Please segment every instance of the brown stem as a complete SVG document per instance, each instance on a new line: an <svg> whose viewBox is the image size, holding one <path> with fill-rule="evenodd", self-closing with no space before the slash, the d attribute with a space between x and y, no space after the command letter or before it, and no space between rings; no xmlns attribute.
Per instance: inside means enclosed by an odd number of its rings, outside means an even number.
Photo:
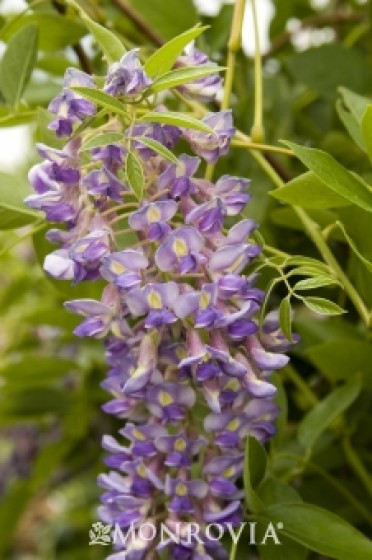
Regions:
<svg viewBox="0 0 372 560"><path fill-rule="evenodd" d="M343 10L345 11L338 11L334 12L317 14L303 19L301 22L301 30L304 29L325 25L337 26L339 24L354 22L360 22L367 19L365 12L353 12ZM270 58L284 47L290 40L292 36L292 33L286 31L273 39L271 46L268 52L263 55L264 59Z"/></svg>
<svg viewBox="0 0 372 560"><path fill-rule="evenodd" d="M113 0L113 2L121 12L122 12L135 24L137 28L141 31L157 46L162 46L164 42L162 38L154 31L153 31L151 27L133 8L126 0Z"/></svg>
<svg viewBox="0 0 372 560"><path fill-rule="evenodd" d="M93 68L91 62L80 43L79 42L72 46L72 50L73 49L79 61L81 67L83 71L89 74L93 74ZM53 1L52 4L54 8L59 14L64 15L66 11L66 7L62 5L57 1Z"/></svg>
<svg viewBox="0 0 372 560"><path fill-rule="evenodd" d="M293 178L291 174L277 159L273 154L269 153L265 153L264 156L265 158L284 182L288 182L289 181Z"/></svg>

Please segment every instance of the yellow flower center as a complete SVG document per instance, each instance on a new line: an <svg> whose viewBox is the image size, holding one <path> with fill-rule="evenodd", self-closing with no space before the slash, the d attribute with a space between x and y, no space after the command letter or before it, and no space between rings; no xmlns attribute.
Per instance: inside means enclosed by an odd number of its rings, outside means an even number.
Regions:
<svg viewBox="0 0 372 560"><path fill-rule="evenodd" d="M111 264L111 271L115 274L119 275L124 273L126 270L126 269L120 262L116 261L112 261Z"/></svg>
<svg viewBox="0 0 372 560"><path fill-rule="evenodd" d="M150 206L150 207L147 212L147 218L149 223L155 223L159 221L161 217L161 214L159 210L156 206Z"/></svg>
<svg viewBox="0 0 372 560"><path fill-rule="evenodd" d="M186 443L184 439L180 438L181 439L177 439L174 446L176 451L184 451L186 447Z"/></svg>
<svg viewBox="0 0 372 560"><path fill-rule="evenodd" d="M187 494L187 487L182 483L181 483L177 485L176 492L178 496L186 496Z"/></svg>
<svg viewBox="0 0 372 560"><path fill-rule="evenodd" d="M201 309L205 309L209 306L211 298L209 294L205 292L204 291L201 295L199 304Z"/></svg>
<svg viewBox="0 0 372 560"><path fill-rule="evenodd" d="M161 297L159 293L153 290L149 293L147 300L148 298L148 303L151 308L156 309L160 309L163 307L163 303Z"/></svg>
<svg viewBox="0 0 372 560"><path fill-rule="evenodd" d="M175 253L177 257L183 257L187 256L188 252L188 249L186 244L184 240L180 238L176 238L174 241L173 246L174 253Z"/></svg>
<svg viewBox="0 0 372 560"><path fill-rule="evenodd" d="M236 431L238 428L240 424L239 420L235 418L227 425L226 429L229 431Z"/></svg>
<svg viewBox="0 0 372 560"><path fill-rule="evenodd" d="M167 406L173 403L174 401L173 397L167 392L165 391L160 391L159 396L159 401L161 405L166 406Z"/></svg>

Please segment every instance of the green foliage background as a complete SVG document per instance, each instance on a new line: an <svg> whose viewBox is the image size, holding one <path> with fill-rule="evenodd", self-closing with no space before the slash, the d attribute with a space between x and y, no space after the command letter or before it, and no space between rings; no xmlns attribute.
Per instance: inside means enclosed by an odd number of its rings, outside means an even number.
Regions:
<svg viewBox="0 0 372 560"><path fill-rule="evenodd" d="M256 152L248 145L236 147L218 165L217 172L251 177L253 198L248 213L260 222L265 248L259 284L271 289L270 308L280 307L283 328L290 337L290 305L294 311L294 330L301 334L301 343L294 349L291 364L275 376L281 413L277 434L266 452L251 439L247 445L245 481L248 508L260 529L268 520L284 523L283 546L252 547L243 538L236 552L236 559L293 560L337 558L341 560L367 560L372 557L372 546L359 532L372 536L372 349L370 339L372 296L371 174L372 146L372 45L370 2L329 0L321 10L308 0L273 0L276 11L270 26L271 48L264 56L264 120L267 144L283 148L280 138L291 142L292 156L273 151ZM46 227L41 217L24 207L22 200L29 192L25 167L12 176L0 173L0 308L0 384L0 557L12 560L100 560L108 551L102 547L88 547L88 530L96 518L95 508L99 499L95 478L102 469L101 436L119 427L99 410L106 396L98 387L105 371L100 344L75 340L71 334L76 319L62 309L64 298L99 295L97 287L88 284L73 288L45 277L40 265L49 248L44 238ZM74 64L99 75L105 69L100 45L85 38L89 31L73 7L57 2L33 1L26 11L1 18L0 38L7 46L0 65L0 128L31 122L35 139L53 145L59 144L46 129L49 117L45 107L59 89L65 68ZM224 65L233 7L225 4L214 19L199 15L191 0L81 0L79 4L93 20L114 32L126 46L140 45L146 57L155 47L200 22L211 26L196 42L214 60ZM255 75L253 60L239 51L235 69L232 104L237 127L249 136L253 120ZM306 31L306 49L295 47ZM297 20L293 35L288 32L288 20ZM175 110L186 110L181 102L173 101Z"/></svg>

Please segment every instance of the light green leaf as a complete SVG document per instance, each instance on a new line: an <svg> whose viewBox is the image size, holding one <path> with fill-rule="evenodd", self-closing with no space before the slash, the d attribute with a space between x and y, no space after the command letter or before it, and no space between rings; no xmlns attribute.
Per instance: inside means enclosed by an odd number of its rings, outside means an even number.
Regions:
<svg viewBox="0 0 372 560"><path fill-rule="evenodd" d="M280 305L279 310L279 320L281 329L284 334L289 341L292 339L291 314L290 295L283 299Z"/></svg>
<svg viewBox="0 0 372 560"><path fill-rule="evenodd" d="M139 136L134 138L135 141L145 145L167 159L173 163L178 164L179 162L178 158L167 148L164 145L153 139L145 136Z"/></svg>
<svg viewBox="0 0 372 560"><path fill-rule="evenodd" d="M343 123L345 127L348 131L351 137L358 146L364 151L366 151L366 147L365 147L359 121L356 118L353 113L346 110L341 100L337 100L336 105L336 109L340 119Z"/></svg>
<svg viewBox="0 0 372 560"><path fill-rule="evenodd" d="M365 560L372 556L372 542L344 520L330 512L314 505L302 503L293 503L289 504L277 504L266 509L258 514L258 520L273 524L282 523L284 527L280 532L308 548L336 560Z"/></svg>
<svg viewBox="0 0 372 560"><path fill-rule="evenodd" d="M372 162L372 105L369 105L366 109L363 115L361 123L361 127L363 139L370 159Z"/></svg>
<svg viewBox="0 0 372 560"><path fill-rule="evenodd" d="M16 18L6 26L1 34L3 40L7 41L20 29L32 24L36 24L39 32L39 48L43 51L56 51L76 43L86 34L86 28L75 18L64 15L55 14L50 12L33 12L35 13L26 14L21 17Z"/></svg>
<svg viewBox="0 0 372 560"><path fill-rule="evenodd" d="M344 87L339 87L338 90L340 93L344 104L357 121L359 124L362 119L366 109L369 104L371 104L371 100L360 95Z"/></svg>
<svg viewBox="0 0 372 560"><path fill-rule="evenodd" d="M372 192L364 182L357 176L350 172L334 159L331 155L320 150L300 146L291 142L283 142L293 150L295 154L327 187L354 204L361 207L372 213Z"/></svg>
<svg viewBox="0 0 372 560"><path fill-rule="evenodd" d="M144 187L144 175L142 165L140 161L136 155L132 152L130 152L127 157L126 164L126 174L129 185L138 200L142 200Z"/></svg>
<svg viewBox="0 0 372 560"><path fill-rule="evenodd" d="M32 194L31 188L26 183L19 180L16 177L0 172L0 230L11 229L15 229L33 222L40 218L42 215L30 209L25 205L24 200L28 195Z"/></svg>
<svg viewBox="0 0 372 560"><path fill-rule="evenodd" d="M303 299L304 304L312 311L319 314L324 315L338 315L346 312L335 303L324 298L316 297L307 297Z"/></svg>
<svg viewBox="0 0 372 560"><path fill-rule="evenodd" d="M13 106L17 105L27 84L36 61L38 40L38 29L36 25L29 25L17 32L11 39L1 61L0 68L0 72L1 90L7 102Z"/></svg>
<svg viewBox="0 0 372 560"><path fill-rule="evenodd" d="M297 206L314 209L325 209L348 205L349 201L332 190L311 171L303 174L286 183L285 186L270 192L271 196L277 199L291 204Z"/></svg>
<svg viewBox="0 0 372 560"><path fill-rule="evenodd" d="M124 134L112 132L108 133L100 133L94 136L89 138L85 141L83 143L80 150L87 150L92 149L98 147L106 146L122 140Z"/></svg>
<svg viewBox="0 0 372 560"><path fill-rule="evenodd" d="M126 49L118 37L112 32L106 28L95 22L84 13L82 13L81 18L84 23L95 39L97 43L102 50L106 57L108 62L112 63L120 60L122 56L126 53Z"/></svg>
<svg viewBox="0 0 372 560"><path fill-rule="evenodd" d="M127 112L123 103L118 100L110 95L96 89L87 87L72 87L71 89L75 91L81 95L85 98L97 104L110 111L124 116L128 116Z"/></svg>
<svg viewBox="0 0 372 560"><path fill-rule="evenodd" d="M176 69L166 73L156 80L154 82L147 91L146 94L149 95L173 88L183 84L193 82L210 75L215 74L223 70L225 67L201 65L199 66L192 66L185 68Z"/></svg>
<svg viewBox="0 0 372 560"><path fill-rule="evenodd" d="M158 122L164 124L176 126L187 129L192 129L202 131L211 134L215 135L215 131L207 125L200 120L197 119L188 115L176 112L166 111L168 112L150 112L141 117L140 121L151 122Z"/></svg>
<svg viewBox="0 0 372 560"><path fill-rule="evenodd" d="M318 270L320 274L325 274L329 273L329 266L320 261L311 257L301 256L295 256L288 257L285 261L285 266L309 266Z"/></svg>
<svg viewBox="0 0 372 560"><path fill-rule="evenodd" d="M194 27L172 39L162 46L149 57L144 66L145 72L151 77L160 76L170 70L186 46L193 40L204 32L209 26L198 27Z"/></svg>
<svg viewBox="0 0 372 560"><path fill-rule="evenodd" d="M243 473L245 494L247 507L252 511L258 511L261 507L261 501L258 497L256 490L259 485L264 478L266 473L267 461L266 453L264 447L259 443L257 439L251 436L248 436L246 442L244 462L244 475Z"/></svg>
<svg viewBox="0 0 372 560"><path fill-rule="evenodd" d="M304 290L310 290L322 287L338 284L338 281L330 276L317 276L317 277L305 279L306 280L301 280L295 284L294 289L299 291Z"/></svg>
<svg viewBox="0 0 372 560"><path fill-rule="evenodd" d="M301 422L298 427L298 439L305 449L309 449L313 447L320 435L332 424L334 420L348 408L356 399L360 393L362 386L360 375L355 375L344 385L336 389L309 412Z"/></svg>
<svg viewBox="0 0 372 560"><path fill-rule="evenodd" d="M356 245L352 239L348 234L346 231L345 227L341 222L337 221L336 223L343 233L350 247L357 257L360 259L370 272L372 272L372 262L365 258L360 252L356 246Z"/></svg>

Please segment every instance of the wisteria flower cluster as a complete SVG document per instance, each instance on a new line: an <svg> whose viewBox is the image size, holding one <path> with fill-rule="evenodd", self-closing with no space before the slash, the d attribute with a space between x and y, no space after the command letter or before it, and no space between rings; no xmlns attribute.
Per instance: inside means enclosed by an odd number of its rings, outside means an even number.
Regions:
<svg viewBox="0 0 372 560"><path fill-rule="evenodd" d="M101 385L113 396L103 409L125 422L119 440L107 434L102 440L111 472L98 477L103 490L100 520L125 529L146 522L166 524L170 528L193 521L204 527L209 523L238 525L243 515L241 481L245 437L250 435L265 443L274 433L278 409L273 400L276 390L270 379L271 372L286 365L289 342L280 331L276 317L270 314L259 331L256 317L265 294L255 286L256 276L243 273L261 250L251 239L257 225L253 220L238 218L250 199L248 180L231 175L221 176L215 184L200 177L203 162L214 163L228 152L234 130L231 111L214 112L203 118L211 132L133 119L133 108L152 82L140 63L138 50L132 50L110 67L102 91L121 100L132 120L128 123L113 114L97 126L78 127L96 114L97 106L72 89L75 85L99 89L92 78L80 71L68 69L62 93L49 104L54 117L50 127L68 142L62 150L39 145L38 150L44 161L34 166L29 176L36 193L27 199L28 206L44 211L47 219L62 226L51 229L46 236L59 247L45 258L44 270L54 278L76 282L104 280L106 284L100 301L84 299L65 302L67 309L84 317L74 334L104 340L109 371ZM166 548L174 560L205 560L227 557L222 544L211 540L201 531L202 542L179 544L172 541L161 543L133 539L109 558L135 560L156 558L158 550ZM217 74L197 81L182 91L205 101L214 99L222 85ZM144 177L144 197L136 199L125 171L131 153L140 161ZM194 155L182 154L172 161L139 140L139 136L154 140L172 151L181 139L188 143ZM102 133L121 132L121 140L85 150L86 141ZM209 63L204 55L195 51L180 58L178 65ZM128 233L136 241L127 246Z"/></svg>

